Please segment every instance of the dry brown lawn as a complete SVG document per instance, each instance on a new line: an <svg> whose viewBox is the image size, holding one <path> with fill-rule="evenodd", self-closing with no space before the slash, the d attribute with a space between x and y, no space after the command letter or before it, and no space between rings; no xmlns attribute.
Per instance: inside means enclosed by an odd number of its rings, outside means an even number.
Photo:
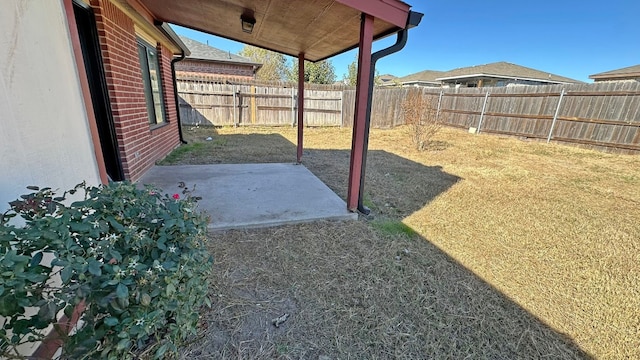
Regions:
<svg viewBox="0 0 640 360"><path fill-rule="evenodd" d="M640 157L608 154L577 148L488 135L473 135L453 129L443 128L428 151L414 151L407 127L390 130L371 130L365 194L373 215L350 223L323 223L211 234L211 250L216 258L212 289L213 309L204 316L202 338L184 350L185 357L342 359L347 358L582 358L623 359L640 358ZM191 143L178 150L164 162L185 164L295 161L295 130L290 128L184 129ZM346 194L351 128L305 129L304 164L344 199ZM271 325L271 319L285 313L292 315L279 329Z"/></svg>

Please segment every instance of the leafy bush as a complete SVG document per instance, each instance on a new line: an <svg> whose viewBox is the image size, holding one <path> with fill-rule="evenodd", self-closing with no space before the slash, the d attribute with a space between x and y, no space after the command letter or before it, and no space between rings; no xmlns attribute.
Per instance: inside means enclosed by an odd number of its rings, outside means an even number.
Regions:
<svg viewBox="0 0 640 360"><path fill-rule="evenodd" d="M129 183L120 183L92 188L83 183L59 197L49 188L28 187L34 192L10 203L11 207L0 219L0 315L5 317L0 333L0 354L15 356L17 344L42 340L41 330L60 320L62 310L70 318L75 306L83 302L87 307L81 318L83 325L72 335L59 334L64 337L63 357L122 359L135 357L143 352L157 358L176 352L178 344L195 334L199 311L203 304L210 305L208 298L208 277L212 260L205 247L207 219L195 209L197 200L184 185L183 200L178 193L170 197L151 187L140 189ZM84 191L84 198L65 206L67 193L79 197ZM10 218L22 218L25 226L16 226Z"/></svg>

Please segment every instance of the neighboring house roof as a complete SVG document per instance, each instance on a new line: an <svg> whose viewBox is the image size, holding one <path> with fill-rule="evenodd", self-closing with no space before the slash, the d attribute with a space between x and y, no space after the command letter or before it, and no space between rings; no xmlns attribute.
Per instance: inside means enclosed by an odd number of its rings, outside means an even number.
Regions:
<svg viewBox="0 0 640 360"><path fill-rule="evenodd" d="M393 86L397 84L396 79L397 81L397 77L393 75L389 74L382 74L384 75L379 75L377 78L377 85L380 86Z"/></svg>
<svg viewBox="0 0 640 360"><path fill-rule="evenodd" d="M245 57L230 53L186 37L178 35L180 39L189 49L191 53L186 59L212 61L256 66L260 67L262 64Z"/></svg>
<svg viewBox="0 0 640 360"><path fill-rule="evenodd" d="M406 85L423 83L430 84L436 84L469 78L480 77L489 77L509 79L529 80L542 82L557 83L581 83L581 81L518 65L506 62L494 62L496 63L459 68L447 71L426 70L403 77L399 78L398 82Z"/></svg>
<svg viewBox="0 0 640 360"><path fill-rule="evenodd" d="M440 84L440 81L436 80L438 77L442 76L445 72L441 71L429 70L425 70L420 72L408 75L397 79L398 82L402 84L429 83L427 84Z"/></svg>
<svg viewBox="0 0 640 360"><path fill-rule="evenodd" d="M396 76L389 74L383 74L378 77L379 80L385 82L391 81L397 78Z"/></svg>
<svg viewBox="0 0 640 360"><path fill-rule="evenodd" d="M497 62L493 63L455 69L445 72L443 75L435 80L443 81L485 76L511 79L528 80L553 83L582 83L581 81L538 70L506 62Z"/></svg>
<svg viewBox="0 0 640 360"><path fill-rule="evenodd" d="M598 79L621 78L619 79L633 78L640 77L640 64L636 65L618 69L608 71L591 75L588 77L595 80Z"/></svg>

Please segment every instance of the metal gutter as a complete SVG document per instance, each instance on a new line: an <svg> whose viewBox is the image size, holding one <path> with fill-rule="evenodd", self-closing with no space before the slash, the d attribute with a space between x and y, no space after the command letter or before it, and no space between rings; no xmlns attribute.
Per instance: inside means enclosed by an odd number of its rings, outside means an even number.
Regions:
<svg viewBox="0 0 640 360"><path fill-rule="evenodd" d="M187 56L187 60L199 62L214 62L226 64L241 65L249 66L253 66L258 68L262 67L263 63L251 62L245 62L229 60L214 59L210 59L198 57Z"/></svg>
<svg viewBox="0 0 640 360"><path fill-rule="evenodd" d="M384 57L397 52L404 48L408 39L408 29L417 26L423 17L422 13L410 11L407 20L407 26L397 33L397 39L396 43L389 47L378 51L371 55L371 64L369 76L369 92L367 97L367 101L365 117L364 141L363 148L362 169L360 175L360 185L358 197L358 211L366 215L370 214L370 209L363 204L363 198L367 156L371 118L371 113L375 73L375 65L378 60Z"/></svg>
<svg viewBox="0 0 640 360"><path fill-rule="evenodd" d="M177 85L175 70L175 63L185 59L190 53L189 49L186 46L173 31L166 22L160 22L156 21L154 23L163 33L176 42L176 44L182 49L180 56L172 59L170 64L172 81L176 111L177 124L178 126L179 139L182 144L187 144L188 142L184 140L180 113L179 99Z"/></svg>
<svg viewBox="0 0 640 360"><path fill-rule="evenodd" d="M180 56L171 60L171 72L174 95L176 110L176 115L180 142L183 144L187 144L188 143L183 137L181 118L180 112L179 99L177 85L175 70L175 63L176 63L184 59L186 55L184 50Z"/></svg>
<svg viewBox="0 0 640 360"><path fill-rule="evenodd" d="M156 20L154 20L154 25L159 28L162 32L182 50L182 56L188 56L192 54L189 49L169 25L168 23Z"/></svg>
<svg viewBox="0 0 640 360"><path fill-rule="evenodd" d="M163 28L159 26L163 23L156 19L152 21L153 16L141 8L139 3L130 3L126 0L111 0L111 3L133 20L134 24L139 27L142 31L146 32L157 41L168 47L174 54L178 54L180 50L184 50L188 55L189 51L179 39L176 40L177 35L167 26ZM143 12L150 16L150 18L143 15Z"/></svg>
<svg viewBox="0 0 640 360"><path fill-rule="evenodd" d="M589 78L595 80L602 79L623 78L623 79L630 78L640 77L640 72L632 72L628 73L623 73L613 74L609 75L603 74L590 75Z"/></svg>
<svg viewBox="0 0 640 360"><path fill-rule="evenodd" d="M408 85L423 84L438 85L438 86L442 84L440 82L430 81L412 80L414 81L408 81L399 83L402 85Z"/></svg>

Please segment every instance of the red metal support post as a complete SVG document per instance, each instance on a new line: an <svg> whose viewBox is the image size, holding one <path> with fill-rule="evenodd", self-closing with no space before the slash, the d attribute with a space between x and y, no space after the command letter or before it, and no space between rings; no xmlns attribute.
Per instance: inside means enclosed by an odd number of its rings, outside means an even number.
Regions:
<svg viewBox="0 0 640 360"><path fill-rule="evenodd" d="M297 153L297 162L299 165L302 161L303 149L303 140L304 118L304 58L304 53L300 53L298 56L298 104L297 102L298 110L298 120Z"/></svg>
<svg viewBox="0 0 640 360"><path fill-rule="evenodd" d="M349 176L347 202L347 207L349 211L357 211L360 191L360 179L363 168L366 114L367 110L367 100L369 93L369 76L371 68L371 59L373 36L374 17L366 14L362 14L360 33L357 77L355 106Z"/></svg>

